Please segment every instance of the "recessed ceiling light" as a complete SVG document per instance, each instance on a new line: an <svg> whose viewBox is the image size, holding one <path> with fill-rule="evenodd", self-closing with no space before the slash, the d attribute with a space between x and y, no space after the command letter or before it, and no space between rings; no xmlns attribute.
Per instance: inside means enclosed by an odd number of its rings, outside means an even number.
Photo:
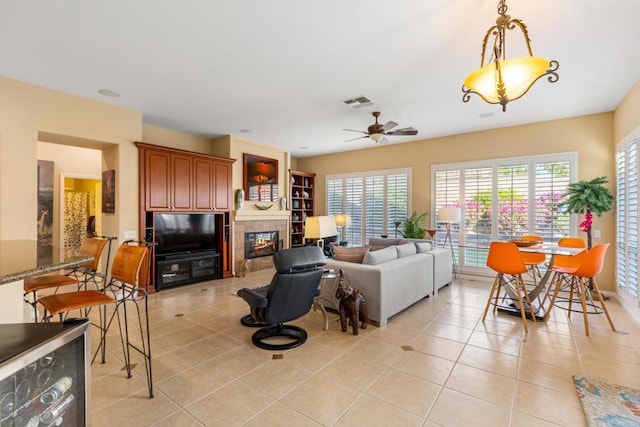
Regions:
<svg viewBox="0 0 640 427"><path fill-rule="evenodd" d="M240 132L243 133L251 133L251 130L249 129L240 129Z"/></svg>
<svg viewBox="0 0 640 427"><path fill-rule="evenodd" d="M304 150L306 150L310 148L307 146L300 146L299 149Z"/></svg>
<svg viewBox="0 0 640 427"><path fill-rule="evenodd" d="M102 89L98 91L100 94L108 97L120 97L120 94L114 91L107 89Z"/></svg>
<svg viewBox="0 0 640 427"><path fill-rule="evenodd" d="M481 118L487 118L492 116L496 113L492 112L484 112L486 113L482 113L478 116Z"/></svg>

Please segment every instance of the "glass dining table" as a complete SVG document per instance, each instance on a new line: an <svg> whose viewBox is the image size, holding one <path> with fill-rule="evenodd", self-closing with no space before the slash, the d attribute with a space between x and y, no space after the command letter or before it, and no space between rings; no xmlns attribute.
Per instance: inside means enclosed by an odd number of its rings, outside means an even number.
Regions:
<svg viewBox="0 0 640 427"><path fill-rule="evenodd" d="M554 244L544 244L544 243L526 247L517 247L521 252L538 253L550 255L546 271L540 281L532 288L528 292L529 300L531 303L536 320L544 320L547 308L534 302L538 297L546 288L552 274L552 268L554 261L556 255L574 256L585 250L584 248L561 247ZM521 313L516 290L511 286L505 283L504 289L511 301L497 306L499 312L515 315L519 317ZM525 312L528 318L531 318L531 310L527 301L523 301Z"/></svg>

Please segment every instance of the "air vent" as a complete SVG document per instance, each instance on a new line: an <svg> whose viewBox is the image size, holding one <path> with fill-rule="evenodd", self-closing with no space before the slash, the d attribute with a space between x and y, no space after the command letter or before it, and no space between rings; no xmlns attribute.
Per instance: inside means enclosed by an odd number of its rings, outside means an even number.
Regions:
<svg viewBox="0 0 640 427"><path fill-rule="evenodd" d="M342 101L344 104L354 109L358 109L364 107L370 106L375 104L367 97L365 96L357 96L359 97L350 98Z"/></svg>

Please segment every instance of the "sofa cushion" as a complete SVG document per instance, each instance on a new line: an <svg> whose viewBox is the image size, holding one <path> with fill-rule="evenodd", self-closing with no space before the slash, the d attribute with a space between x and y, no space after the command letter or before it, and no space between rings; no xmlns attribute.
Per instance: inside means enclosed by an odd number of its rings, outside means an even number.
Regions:
<svg viewBox="0 0 640 427"><path fill-rule="evenodd" d="M430 242L415 242L417 253L424 253L429 251L433 249L433 244Z"/></svg>
<svg viewBox="0 0 640 427"><path fill-rule="evenodd" d="M362 260L362 264L376 265L379 264L397 259L397 251L395 247L389 247L372 252L370 251L365 254Z"/></svg>
<svg viewBox="0 0 640 427"><path fill-rule="evenodd" d="M334 260L358 263L362 263L364 255L369 251L369 247L342 247L338 246L334 248Z"/></svg>
<svg viewBox="0 0 640 427"><path fill-rule="evenodd" d="M416 246L414 243L406 243L401 245L395 246L395 248L397 252L397 256L398 258L402 258L408 256L413 255L417 253Z"/></svg>
<svg viewBox="0 0 640 427"><path fill-rule="evenodd" d="M368 243L369 246L379 246L386 247L392 245L396 245L400 243L401 239L399 238L386 238L370 237Z"/></svg>

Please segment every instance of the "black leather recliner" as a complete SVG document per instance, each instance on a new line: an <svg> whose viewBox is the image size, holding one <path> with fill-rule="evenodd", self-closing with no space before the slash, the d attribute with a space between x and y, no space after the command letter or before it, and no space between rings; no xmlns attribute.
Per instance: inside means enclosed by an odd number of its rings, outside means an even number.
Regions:
<svg viewBox="0 0 640 427"><path fill-rule="evenodd" d="M305 329L292 325L284 325L285 322L294 320L307 314L312 306L314 299L319 293L320 289L319 285L324 271L325 258L322 249L316 246L307 246L281 250L275 253L273 259L276 270L270 285L257 288L243 288L236 293L250 305L251 314L243 318L242 323L248 326L258 325L262 326L267 325L253 334L252 341L258 347L270 350L278 350L294 348L304 343L308 337ZM265 342L269 339L277 337L289 338L287 342L280 344Z"/></svg>

